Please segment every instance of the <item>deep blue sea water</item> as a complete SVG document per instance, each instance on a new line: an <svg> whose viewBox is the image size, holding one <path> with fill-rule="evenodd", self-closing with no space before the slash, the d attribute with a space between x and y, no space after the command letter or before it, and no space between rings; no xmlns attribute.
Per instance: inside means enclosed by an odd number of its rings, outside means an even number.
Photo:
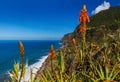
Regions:
<svg viewBox="0 0 120 82"><path fill-rule="evenodd" d="M1 79L4 79L6 75L4 74L8 73L6 72L12 70L13 68L13 66L14 62L19 61L20 63L21 57L19 50L19 45L17 40L1 40L0 43L0 82L2 82ZM25 40L23 41L22 41L24 45L25 53L25 61L27 61L29 66L30 65L31 65L37 62L39 58L40 59L43 56L47 55L49 51L51 43L52 44L53 44L55 49L57 49L62 46L63 45L61 45L59 40L35 40L31 41L33 40Z"/></svg>

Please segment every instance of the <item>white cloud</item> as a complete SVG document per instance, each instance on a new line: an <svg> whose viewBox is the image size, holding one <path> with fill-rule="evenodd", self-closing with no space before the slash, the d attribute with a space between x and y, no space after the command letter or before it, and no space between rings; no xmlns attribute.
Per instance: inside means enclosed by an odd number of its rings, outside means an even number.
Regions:
<svg viewBox="0 0 120 82"><path fill-rule="evenodd" d="M96 14L103 10L109 9L110 7L110 3L105 1L103 3L97 7L96 8L96 9L92 11L92 14Z"/></svg>

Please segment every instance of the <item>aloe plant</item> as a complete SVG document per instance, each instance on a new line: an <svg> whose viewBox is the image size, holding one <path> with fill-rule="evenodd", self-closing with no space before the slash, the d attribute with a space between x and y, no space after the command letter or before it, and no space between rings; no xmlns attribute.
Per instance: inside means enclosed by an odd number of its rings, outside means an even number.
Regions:
<svg viewBox="0 0 120 82"><path fill-rule="evenodd" d="M93 66L94 71L91 72L94 73L94 77L92 77L92 76L85 73L82 74L87 77L93 81L95 82L99 82L100 80L104 81L105 80L109 80L110 81L115 80L116 76L118 76L119 72L120 74L120 69L116 70L115 68L119 67L118 66L118 64L115 64L112 69L111 69L106 66L105 65L105 69L103 69L102 65L99 64L99 63L96 65L93 64L93 62L91 62L92 68Z"/></svg>
<svg viewBox="0 0 120 82"><path fill-rule="evenodd" d="M19 74L20 64L15 62L13 66L13 71L12 72L8 72L9 75L11 79L11 82L16 82L17 81L18 82L19 80Z"/></svg>

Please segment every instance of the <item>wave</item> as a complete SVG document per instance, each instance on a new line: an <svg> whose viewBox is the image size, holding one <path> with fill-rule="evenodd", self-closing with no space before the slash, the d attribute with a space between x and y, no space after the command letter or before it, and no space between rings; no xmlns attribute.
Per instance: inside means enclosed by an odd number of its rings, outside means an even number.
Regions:
<svg viewBox="0 0 120 82"><path fill-rule="evenodd" d="M39 61L27 67L25 77L25 79L23 80L28 81L29 81L30 77L30 69L32 69L32 73L35 73L33 74L33 78L36 76L34 74L36 74L38 70L39 69L47 58L49 56L42 56L40 60L39 58L38 60ZM38 69L36 69L37 67Z"/></svg>
<svg viewBox="0 0 120 82"><path fill-rule="evenodd" d="M61 41L60 43L57 44L62 45Z"/></svg>

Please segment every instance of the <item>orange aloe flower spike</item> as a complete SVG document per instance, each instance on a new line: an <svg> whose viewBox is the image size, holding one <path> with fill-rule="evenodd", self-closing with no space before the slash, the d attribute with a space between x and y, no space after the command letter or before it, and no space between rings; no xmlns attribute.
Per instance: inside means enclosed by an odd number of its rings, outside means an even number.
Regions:
<svg viewBox="0 0 120 82"><path fill-rule="evenodd" d="M22 42L20 40L19 42L20 50L20 54L23 55L24 55L24 47Z"/></svg>
<svg viewBox="0 0 120 82"><path fill-rule="evenodd" d="M54 46L52 45L51 44L50 49L49 57L52 58L55 54Z"/></svg>
<svg viewBox="0 0 120 82"><path fill-rule="evenodd" d="M86 31L86 21L90 22L90 21L86 7L86 5L83 5L83 9L81 11L79 16L81 16L79 18L79 22L81 22L81 24L79 28L80 30L80 32Z"/></svg>
<svg viewBox="0 0 120 82"><path fill-rule="evenodd" d="M72 42L75 49L76 49L76 41L74 37L72 40Z"/></svg>

